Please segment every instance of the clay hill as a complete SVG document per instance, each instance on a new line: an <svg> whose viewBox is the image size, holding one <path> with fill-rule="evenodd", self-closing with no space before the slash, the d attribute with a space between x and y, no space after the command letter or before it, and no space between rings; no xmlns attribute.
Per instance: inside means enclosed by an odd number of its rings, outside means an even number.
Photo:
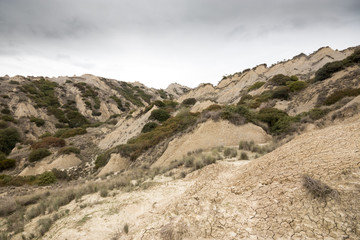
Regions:
<svg viewBox="0 0 360 240"><path fill-rule="evenodd" d="M151 89L138 82L130 83L89 75L56 78L24 76L0 77L0 239L229 239L360 239L360 48L354 47L339 51L324 47L309 55L302 54L269 67L264 64L224 77L217 85L203 84L193 89L174 83L166 89Z"/></svg>

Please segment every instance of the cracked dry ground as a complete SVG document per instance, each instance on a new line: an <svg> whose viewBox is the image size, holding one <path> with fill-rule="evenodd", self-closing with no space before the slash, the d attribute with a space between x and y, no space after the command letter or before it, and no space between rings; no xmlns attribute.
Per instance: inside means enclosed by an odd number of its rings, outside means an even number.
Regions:
<svg viewBox="0 0 360 240"><path fill-rule="evenodd" d="M57 221L45 238L68 239L196 239L360 239L360 119L349 123L345 123L302 135L272 152L256 160L232 162L221 161L190 174L184 179L163 183L146 190L120 194L90 208L71 210L70 216ZM312 197L302 186L302 177L304 173L325 183L338 192L337 197L324 200ZM71 229L71 225L85 217L90 216L88 221L81 226ZM129 224L129 234L124 234L121 230L124 223ZM111 210L115 205L118 211L110 216L103 212Z"/></svg>
<svg viewBox="0 0 360 240"><path fill-rule="evenodd" d="M354 122L331 127L299 136L287 144L268 154L243 166L230 165L226 163L212 165L187 178L197 180L181 197L167 207L152 215L143 231L136 235L136 239L291 239L360 239L360 120ZM302 177L305 173L327 184L339 193L337 197L324 200L314 199L302 186Z"/></svg>

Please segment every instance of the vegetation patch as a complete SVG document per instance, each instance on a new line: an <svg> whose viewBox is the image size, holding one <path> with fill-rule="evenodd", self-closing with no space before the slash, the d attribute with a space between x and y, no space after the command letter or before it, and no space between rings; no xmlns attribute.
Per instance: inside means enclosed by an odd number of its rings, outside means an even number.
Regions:
<svg viewBox="0 0 360 240"><path fill-rule="evenodd" d="M34 122L35 123L37 127L40 127L44 125L45 123L46 122L42 119L38 118L32 116L31 118L30 116L30 122Z"/></svg>
<svg viewBox="0 0 360 240"><path fill-rule="evenodd" d="M85 128L73 128L71 129L61 129L57 131L54 135L54 137L62 138L66 139L65 138L73 137L73 136L86 134L87 132Z"/></svg>
<svg viewBox="0 0 360 240"><path fill-rule="evenodd" d="M287 82L292 81L294 80L290 77L282 74L277 74L279 75L276 75L269 80L269 82L273 84L274 85L281 86L281 85L285 86Z"/></svg>
<svg viewBox="0 0 360 240"><path fill-rule="evenodd" d="M324 102L325 105L331 105L337 102L343 98L346 97L352 97L360 95L360 88L355 88L357 89L348 89L340 90L336 91L326 98Z"/></svg>
<svg viewBox="0 0 360 240"><path fill-rule="evenodd" d="M118 109L124 112L125 110L126 112L126 110L123 105L122 102L117 96L114 95L110 97L112 99L116 102Z"/></svg>
<svg viewBox="0 0 360 240"><path fill-rule="evenodd" d="M331 77L333 74L346 68L360 63L360 49L357 49L353 54L346 58L344 60L331 62L326 64L315 73L315 77L314 80L315 82L322 81Z"/></svg>
<svg viewBox="0 0 360 240"><path fill-rule="evenodd" d="M193 105L198 101L194 98L188 98L182 101L183 106L184 105L191 106Z"/></svg>
<svg viewBox="0 0 360 240"><path fill-rule="evenodd" d="M0 171L1 171L13 168L16 166L16 160L12 159L0 159Z"/></svg>
<svg viewBox="0 0 360 240"><path fill-rule="evenodd" d="M149 119L154 120L156 120L160 122L163 122L170 118L171 116L166 110L160 109L156 109L152 111L150 116Z"/></svg>
<svg viewBox="0 0 360 240"><path fill-rule="evenodd" d="M249 92L260 88L261 87L265 84L265 82L259 81L257 82L254 83L254 84L250 86L248 90Z"/></svg>
<svg viewBox="0 0 360 240"><path fill-rule="evenodd" d="M10 154L10 153L15 146L17 142L20 142L20 137L19 133L16 128L7 128L3 129L0 129L0 154L1 152L7 155Z"/></svg>
<svg viewBox="0 0 360 240"><path fill-rule="evenodd" d="M45 173L39 175L23 176L14 176L2 174L0 176L0 185L1 187L8 186L22 186L27 184L28 185L36 185L43 186L45 185L54 183L54 179L53 174L49 174L49 172L45 172Z"/></svg>
<svg viewBox="0 0 360 240"><path fill-rule="evenodd" d="M58 153L60 155L67 155L72 153L76 154L80 154L80 149L77 148L72 146L68 146L68 147L61 148Z"/></svg>
<svg viewBox="0 0 360 240"><path fill-rule="evenodd" d="M259 120L268 124L270 129L270 133L277 135L283 133L285 133L289 131L292 123L300 120L298 119L300 118L288 116L286 112L280 110L275 108L263 108L265 109L261 109L257 115L257 117Z"/></svg>
<svg viewBox="0 0 360 240"><path fill-rule="evenodd" d="M330 187L326 184L307 175L304 175L302 178L303 182L303 186L312 197L313 195L313 198L317 198L323 200L330 196L335 197L338 195L338 192Z"/></svg>
<svg viewBox="0 0 360 240"><path fill-rule="evenodd" d="M150 122L146 123L142 129L141 133L142 131L142 133L146 133L151 131L155 129L158 125L157 123L153 122Z"/></svg>
<svg viewBox="0 0 360 240"><path fill-rule="evenodd" d="M50 155L51 155L51 153L48 149L44 148L38 148L40 149L36 149L31 152L30 151L29 157L29 161L32 162L38 161Z"/></svg>
<svg viewBox="0 0 360 240"><path fill-rule="evenodd" d="M130 158L130 160L134 161L143 153L147 150L153 147L162 141L177 133L181 132L196 124L197 119L199 114L190 113L189 111L180 111L175 117L171 117L165 121L160 125L150 132L142 133L138 136L129 140L127 144L123 144L115 147L98 156L96 161L100 164L97 165L103 165L107 163L110 158L111 153L120 153L124 157Z"/></svg>
<svg viewBox="0 0 360 240"><path fill-rule="evenodd" d="M295 92L300 91L306 88L307 87L307 83L303 81L289 81L291 82L287 82L286 84L289 88L291 92Z"/></svg>
<svg viewBox="0 0 360 240"><path fill-rule="evenodd" d="M33 149L45 148L56 147L63 147L67 144L66 143L64 139L50 136L49 137L45 137L40 140L39 142L35 143L30 147Z"/></svg>
<svg viewBox="0 0 360 240"><path fill-rule="evenodd" d="M316 120L320 119L325 116L328 112L328 110L326 110L318 108L315 108L306 113L306 115L308 115L312 120Z"/></svg>

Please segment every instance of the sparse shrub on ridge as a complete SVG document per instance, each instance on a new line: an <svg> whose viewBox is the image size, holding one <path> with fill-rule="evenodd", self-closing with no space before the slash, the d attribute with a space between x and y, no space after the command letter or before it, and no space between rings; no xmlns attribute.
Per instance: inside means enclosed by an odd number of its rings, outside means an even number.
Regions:
<svg viewBox="0 0 360 240"><path fill-rule="evenodd" d="M291 77L283 75L284 74L279 74L277 75L276 75L269 80L269 82L275 85L279 85L278 86L282 85L286 85L286 82L291 81L292 81Z"/></svg>

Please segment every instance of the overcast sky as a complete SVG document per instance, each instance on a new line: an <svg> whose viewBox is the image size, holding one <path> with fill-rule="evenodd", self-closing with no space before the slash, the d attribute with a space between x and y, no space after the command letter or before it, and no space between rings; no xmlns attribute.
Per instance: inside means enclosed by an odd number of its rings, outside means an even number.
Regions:
<svg viewBox="0 0 360 240"><path fill-rule="evenodd" d="M81 75L86 73L126 81L139 81L150 87L166 88L168 84L175 82L192 87L205 82L216 84L220 81L223 75L230 74L264 63L271 64L284 59L288 59L302 52L308 54L323 46L328 46L340 50L360 44L360 0L163 0L0 0L0 75L66 76Z"/></svg>

